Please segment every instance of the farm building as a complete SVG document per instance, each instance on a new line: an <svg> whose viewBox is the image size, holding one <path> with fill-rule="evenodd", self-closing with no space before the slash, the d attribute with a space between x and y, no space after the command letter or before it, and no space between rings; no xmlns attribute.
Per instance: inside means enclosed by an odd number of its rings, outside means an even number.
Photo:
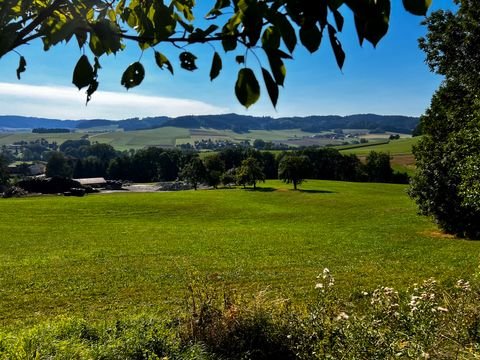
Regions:
<svg viewBox="0 0 480 360"><path fill-rule="evenodd" d="M36 176L40 175L45 174L46 169L46 165L43 163L28 163L24 162L26 163L22 163L14 165L10 165L8 168L10 174L15 175Z"/></svg>
<svg viewBox="0 0 480 360"><path fill-rule="evenodd" d="M96 178L90 178L72 179L78 182L83 186L100 187L106 186L107 182L103 177L98 177Z"/></svg>

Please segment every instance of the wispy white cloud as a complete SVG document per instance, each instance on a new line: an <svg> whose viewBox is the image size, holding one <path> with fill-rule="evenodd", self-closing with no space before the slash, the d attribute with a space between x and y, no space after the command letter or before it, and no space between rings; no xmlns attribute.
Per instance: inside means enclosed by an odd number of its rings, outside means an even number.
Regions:
<svg viewBox="0 0 480 360"><path fill-rule="evenodd" d="M84 91L78 91L73 87L48 86L8 83L0 82L0 115L18 115L65 119L88 119L92 118L115 119L122 119L134 117L161 116L173 116L228 113L229 109L219 107L197 100L140 95L131 92L127 93L100 91L96 92L88 106L85 106L86 95Z"/></svg>

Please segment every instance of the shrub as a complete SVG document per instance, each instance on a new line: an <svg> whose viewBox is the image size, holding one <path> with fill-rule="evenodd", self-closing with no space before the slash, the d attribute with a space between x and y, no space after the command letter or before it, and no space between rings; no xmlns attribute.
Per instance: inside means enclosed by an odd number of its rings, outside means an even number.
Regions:
<svg viewBox="0 0 480 360"><path fill-rule="evenodd" d="M163 320L145 316L105 323L91 323L81 319L63 317L14 333L0 332L0 359L240 359L394 359L467 359L480 357L480 288L478 273L470 282L462 279L449 287L444 287L433 279L428 279L404 292L399 292L392 288L381 286L371 292L351 294L350 301L343 300L337 293L334 278L328 269L324 269L311 287L313 295L306 304L293 306L287 299L277 299L264 290L252 299L245 299L228 290L194 280L189 287L186 312L178 319Z"/></svg>
<svg viewBox="0 0 480 360"><path fill-rule="evenodd" d="M410 194L416 201L422 213L433 217L443 230L463 237L480 238L480 188L478 184L478 167L480 163L480 103L477 96L480 91L480 63L479 59L480 27L480 9L477 1L469 0L457 1L458 8L455 13L448 11L436 11L425 20L428 30L427 36L420 40L420 47L426 52L426 61L432 71L443 76L445 80L433 96L430 107L422 117L419 127L423 135L414 151L417 167L417 171L412 183Z"/></svg>

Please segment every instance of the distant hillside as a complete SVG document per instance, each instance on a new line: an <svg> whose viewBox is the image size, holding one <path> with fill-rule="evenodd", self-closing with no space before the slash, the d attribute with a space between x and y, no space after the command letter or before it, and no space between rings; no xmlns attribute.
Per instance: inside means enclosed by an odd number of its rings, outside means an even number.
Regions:
<svg viewBox="0 0 480 360"><path fill-rule="evenodd" d="M46 128L75 129L77 122L78 121L66 120L50 119L33 117L13 116L0 116L0 128L9 129L21 129Z"/></svg>
<svg viewBox="0 0 480 360"><path fill-rule="evenodd" d="M273 130L300 129L303 131L314 133L337 128L342 129L363 129L398 132L405 133L411 133L418 123L419 119L414 117L398 116L387 116L371 114L356 115L344 116L324 116L292 117L278 118L245 116L234 114L226 114L222 115L196 116L186 116L180 117L166 121L162 126L170 126L188 128L200 128L229 129L238 132L245 132L249 130Z"/></svg>
<svg viewBox="0 0 480 360"><path fill-rule="evenodd" d="M368 129L372 131L387 131L403 133L411 133L418 123L419 118L393 115L360 114L347 116L334 116L284 117L285 118L258 117L233 114L223 114L221 115L183 116L175 118L163 117L152 117L141 119L136 118L116 121L99 119L87 120L65 120L15 116L0 116L0 129L13 130L40 128L85 129L115 125L119 128L128 131L150 129L162 127L176 127L192 129L199 128L209 128L221 130L232 130L238 133L247 132L251 130L272 130L301 129L302 131L315 133L333 129Z"/></svg>

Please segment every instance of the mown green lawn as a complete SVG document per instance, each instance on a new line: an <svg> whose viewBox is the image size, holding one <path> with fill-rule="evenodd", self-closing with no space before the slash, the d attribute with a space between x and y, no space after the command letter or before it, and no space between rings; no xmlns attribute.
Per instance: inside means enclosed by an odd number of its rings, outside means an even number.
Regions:
<svg viewBox="0 0 480 360"><path fill-rule="evenodd" d="M318 273L326 266L332 271L342 292L350 297L383 284L403 289L413 283L432 276L446 282L472 274L479 264L480 242L460 240L443 236L428 219L417 215L415 206L406 194L404 186L383 184L358 184L342 182L310 181L301 186L304 191L294 192L277 180L262 185L261 191L234 189L155 193L133 193L89 195L83 198L49 196L17 199L0 199L0 326L17 327L65 314L79 316L96 320L145 312L182 310L187 287L192 276L220 286L226 285L248 296L268 287L273 294L300 301L311 293Z"/></svg>

